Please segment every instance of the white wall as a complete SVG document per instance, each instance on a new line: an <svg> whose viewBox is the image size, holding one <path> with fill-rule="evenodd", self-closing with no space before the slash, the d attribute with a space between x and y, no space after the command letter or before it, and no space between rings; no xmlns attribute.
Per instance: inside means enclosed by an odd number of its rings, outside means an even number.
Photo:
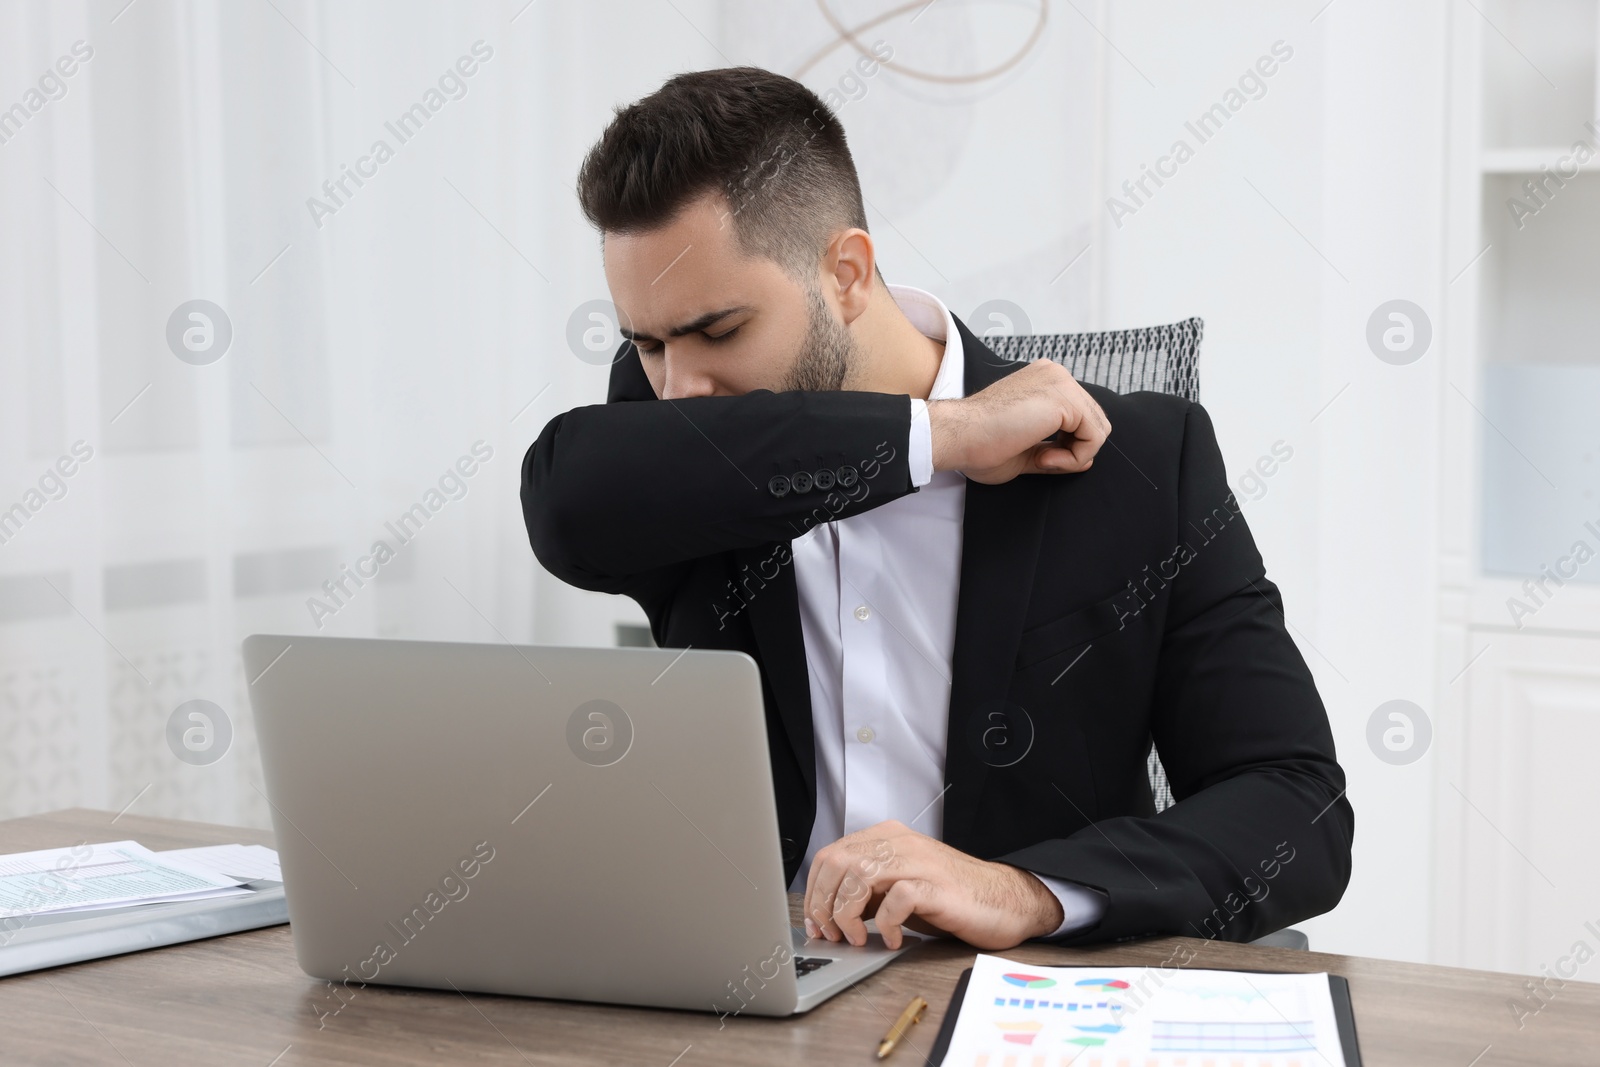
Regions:
<svg viewBox="0 0 1600 1067"><path fill-rule="evenodd" d="M1376 759L1365 738L1367 719L1382 702L1399 697L1432 706L1440 372L1436 353L1404 368L1380 362L1365 345L1366 318L1383 301L1403 297L1438 312L1446 38L1442 2L1399 5L1343 0L1333 5L1232 4L1203 10L1156 3L1119 3L1104 29L1128 59L1111 64L1107 196L1183 138L1195 153L1136 213L1106 225L1106 322L1120 326L1201 314L1208 323L1202 359L1202 399L1213 417L1230 471L1240 478L1280 440L1294 451L1244 509L1274 579L1283 590L1288 622L1327 704L1356 815L1355 874L1339 909L1304 926L1319 948L1408 959L1429 958L1431 761L1393 766ZM1293 53L1204 144L1187 128L1279 41Z"/></svg>

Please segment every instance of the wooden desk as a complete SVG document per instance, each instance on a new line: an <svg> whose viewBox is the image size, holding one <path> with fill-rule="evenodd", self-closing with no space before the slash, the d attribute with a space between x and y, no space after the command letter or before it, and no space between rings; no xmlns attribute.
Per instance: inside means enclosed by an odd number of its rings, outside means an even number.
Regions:
<svg viewBox="0 0 1600 1067"><path fill-rule="evenodd" d="M806 1016L788 1019L731 1018L723 1028L715 1015L480 995L366 987L321 1028L311 1005L326 998L326 987L297 968L287 925L0 980L0 1058L7 1063L154 1065L200 1063L295 1067L307 1064L643 1064L672 1067L761 1064L868 1064L885 1030L913 995L924 995L933 1006L888 1064L919 1067L961 971L975 952L954 942L922 946ZM1161 963L1182 942L1197 951L1194 967L1335 972L1349 978L1364 1060L1368 1067L1548 1067L1600 1063L1600 985L1570 982L1519 1032L1507 1001L1525 994L1520 976L1211 942L1186 937L1078 951L1030 944L1004 955L1039 964L1143 965ZM155 849L233 842L273 844L268 832L112 813L78 809L0 822L0 853L130 838Z"/></svg>

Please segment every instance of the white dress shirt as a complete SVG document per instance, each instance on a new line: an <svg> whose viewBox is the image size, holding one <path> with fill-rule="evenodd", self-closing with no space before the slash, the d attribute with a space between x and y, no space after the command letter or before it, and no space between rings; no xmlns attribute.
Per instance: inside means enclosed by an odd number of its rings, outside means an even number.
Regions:
<svg viewBox="0 0 1600 1067"><path fill-rule="evenodd" d="M925 400L913 398L908 456L912 481L920 490L856 516L814 526L792 542L815 737L817 808L809 845L791 891L803 892L813 858L820 849L843 836L892 818L938 840L943 824L943 777L958 596L966 479L958 471L933 471L931 432ZM933 295L912 287L890 285L889 291L906 317L924 335L946 345L928 400L965 397L963 343L948 309ZM1061 902L1065 919L1051 937L1095 924L1104 910L1104 897L1096 891L1064 880L1040 877Z"/></svg>

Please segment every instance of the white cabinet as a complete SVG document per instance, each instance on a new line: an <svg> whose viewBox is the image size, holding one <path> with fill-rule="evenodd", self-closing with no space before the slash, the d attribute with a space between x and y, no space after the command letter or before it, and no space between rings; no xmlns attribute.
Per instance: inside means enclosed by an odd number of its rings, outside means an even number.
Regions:
<svg viewBox="0 0 1600 1067"><path fill-rule="evenodd" d="M1452 408L1443 428L1439 720L1436 725L1433 960L1542 975L1600 924L1600 854L1592 828L1600 805L1600 432L1600 381L1600 302L1600 103L1595 61L1600 27L1595 0L1498 0L1453 10L1451 113L1445 259L1449 267L1444 348ZM1600 959L1575 976L1600 981Z"/></svg>

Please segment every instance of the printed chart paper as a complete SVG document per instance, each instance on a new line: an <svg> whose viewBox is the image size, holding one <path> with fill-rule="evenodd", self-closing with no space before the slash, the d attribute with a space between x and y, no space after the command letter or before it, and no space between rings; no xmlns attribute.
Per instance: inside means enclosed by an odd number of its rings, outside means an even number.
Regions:
<svg viewBox="0 0 1600 1067"><path fill-rule="evenodd" d="M120 842L88 844L0 856L0 917L11 918L28 915L90 910L118 906L247 894L253 891L240 887L240 880L178 858L168 859L130 840Z"/></svg>
<svg viewBox="0 0 1600 1067"><path fill-rule="evenodd" d="M1344 1061L1327 974L1274 974L1161 967L1038 967L979 953L943 1065L953 1067L1343 1067Z"/></svg>

